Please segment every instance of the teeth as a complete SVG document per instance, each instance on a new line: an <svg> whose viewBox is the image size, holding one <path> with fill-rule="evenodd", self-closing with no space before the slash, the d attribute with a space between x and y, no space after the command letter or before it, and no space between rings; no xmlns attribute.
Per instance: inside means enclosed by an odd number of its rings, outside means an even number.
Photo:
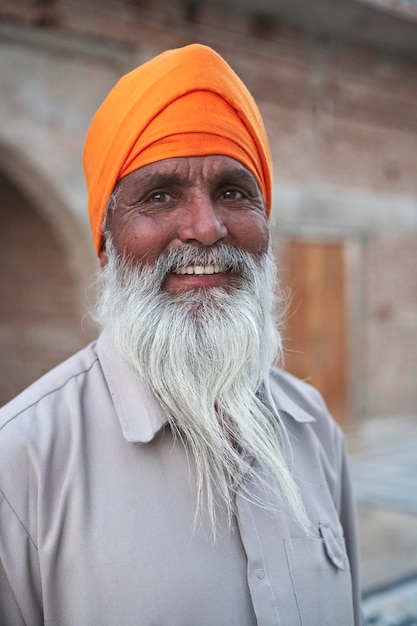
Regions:
<svg viewBox="0 0 417 626"><path fill-rule="evenodd" d="M208 265L204 266L200 265L182 267L175 270L175 274L186 275L184 274L193 275L205 275L219 273L227 271L225 268L221 268L218 264L215 265Z"/></svg>

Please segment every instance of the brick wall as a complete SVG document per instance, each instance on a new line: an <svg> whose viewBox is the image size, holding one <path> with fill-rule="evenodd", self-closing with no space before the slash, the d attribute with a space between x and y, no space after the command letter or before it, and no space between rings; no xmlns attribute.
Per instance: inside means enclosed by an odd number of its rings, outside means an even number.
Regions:
<svg viewBox="0 0 417 626"><path fill-rule="evenodd" d="M417 404L417 233L398 233L381 235L369 239L364 246L364 350L366 385L366 401L367 413L371 415L404 413L414 414Z"/></svg>
<svg viewBox="0 0 417 626"><path fill-rule="evenodd" d="M88 322L82 324L83 311L80 306L79 287L70 268L66 266L56 235L48 224L34 209L30 204L4 177L0 175L0 268L0 344L1 348L0 371L0 406L44 373L83 346L95 334Z"/></svg>
<svg viewBox="0 0 417 626"><path fill-rule="evenodd" d="M417 412L416 270L417 223L417 63L395 55L336 40L314 40L286 24L272 20L268 23L221 7L221 3L200 3L193 14L192 3L166 1L58 0L49 4L49 18L42 18L42 2L3 0L0 14L10 27L23 24L25 37L15 39L12 31L0 43L0 60L5 59L0 76L0 89L7 95L0 111L5 122L0 137L16 147L38 166L74 213L85 214L85 199L80 162L83 137L92 113L119 75L162 50L196 41L212 45L229 61L255 95L265 120L275 164L273 227L274 239L338 240L357 247L358 260L354 270L347 264L347 284L354 283L349 310L350 371L361 372L353 377L352 404L356 416ZM61 297L54 286L55 302ZM80 321L72 317L75 329ZM25 220L35 219L27 213Z"/></svg>

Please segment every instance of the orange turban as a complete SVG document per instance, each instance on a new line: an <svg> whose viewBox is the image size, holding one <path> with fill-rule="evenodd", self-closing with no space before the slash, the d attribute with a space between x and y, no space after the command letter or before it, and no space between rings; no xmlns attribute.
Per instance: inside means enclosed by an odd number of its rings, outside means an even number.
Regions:
<svg viewBox="0 0 417 626"><path fill-rule="evenodd" d="M271 209L271 184L272 170L270 150L261 116L254 100L243 83L223 59L209 47L195 44L164 52L121 78L95 114L88 132L85 145L83 163L89 196L89 213L95 248L98 254L101 248L103 222L108 201L117 181L131 172L147 164L173 157L198 156L218 154L231 157L242 163L256 178L265 201L268 217Z"/></svg>

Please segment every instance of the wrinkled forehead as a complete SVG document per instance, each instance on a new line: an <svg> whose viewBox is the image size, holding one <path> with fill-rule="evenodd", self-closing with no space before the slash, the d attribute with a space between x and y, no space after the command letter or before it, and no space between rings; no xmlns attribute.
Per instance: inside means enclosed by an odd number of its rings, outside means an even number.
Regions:
<svg viewBox="0 0 417 626"><path fill-rule="evenodd" d="M220 154L211 154L213 155L197 156L192 155L180 157L171 157L159 160L145 165L120 178L116 185L115 190L132 188L136 185L161 184L165 181L188 186L195 186L227 182L231 184L245 183L256 187L261 192L257 179L253 172L237 159Z"/></svg>

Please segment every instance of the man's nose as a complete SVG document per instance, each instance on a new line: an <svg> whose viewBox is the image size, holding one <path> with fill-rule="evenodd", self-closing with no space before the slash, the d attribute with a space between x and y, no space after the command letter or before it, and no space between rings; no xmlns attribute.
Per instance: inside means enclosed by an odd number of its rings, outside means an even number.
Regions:
<svg viewBox="0 0 417 626"><path fill-rule="evenodd" d="M220 210L216 207L212 200L204 196L198 195L187 207L183 213L181 223L178 229L178 235L181 241L189 243L192 242L197 242L206 246L212 245L227 236L228 232L225 222Z"/></svg>

